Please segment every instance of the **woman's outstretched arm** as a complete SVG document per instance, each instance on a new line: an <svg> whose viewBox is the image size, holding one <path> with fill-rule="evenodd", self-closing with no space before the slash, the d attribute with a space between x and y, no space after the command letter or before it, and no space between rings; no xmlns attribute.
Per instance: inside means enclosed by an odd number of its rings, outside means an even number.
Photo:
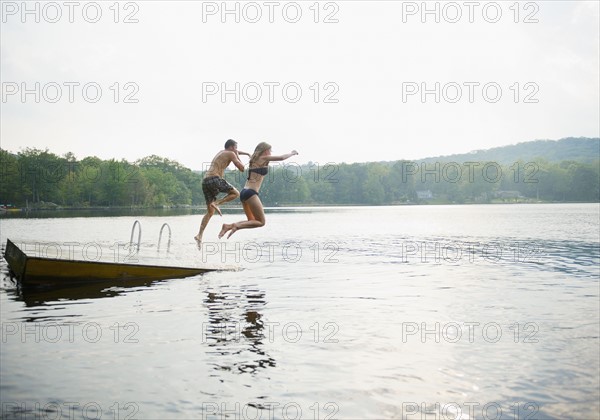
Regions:
<svg viewBox="0 0 600 420"><path fill-rule="evenodd" d="M268 161L280 161L285 160L295 155L298 155L298 151L294 150L292 152L282 155L274 156L276 155L264 156L263 158Z"/></svg>

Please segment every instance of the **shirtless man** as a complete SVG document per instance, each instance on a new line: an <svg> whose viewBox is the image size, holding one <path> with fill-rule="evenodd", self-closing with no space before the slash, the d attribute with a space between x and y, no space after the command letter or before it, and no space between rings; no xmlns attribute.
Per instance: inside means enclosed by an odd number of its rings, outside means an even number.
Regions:
<svg viewBox="0 0 600 420"><path fill-rule="evenodd" d="M208 170L205 174L202 183L202 187L206 202L207 208L207 213L203 218L201 223L199 233L193 238L197 241L201 243L204 230L215 211L222 215L219 205L239 197L239 191L230 184L224 178L224 172L231 162L242 172L244 171L244 166L240 160L238 155L245 155L249 156L251 154L237 150L237 142L230 139L225 144L224 149L216 154L212 161ZM228 194L217 201L217 195L222 192Z"/></svg>

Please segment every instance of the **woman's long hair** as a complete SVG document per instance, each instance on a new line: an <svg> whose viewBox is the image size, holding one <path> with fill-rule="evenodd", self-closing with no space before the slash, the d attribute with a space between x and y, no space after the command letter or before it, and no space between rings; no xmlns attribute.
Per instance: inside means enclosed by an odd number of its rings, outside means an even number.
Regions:
<svg viewBox="0 0 600 420"><path fill-rule="evenodd" d="M254 152L250 158L249 163L249 167L254 167L259 157L267 150L271 149L271 145L265 142L260 142L256 147Z"/></svg>

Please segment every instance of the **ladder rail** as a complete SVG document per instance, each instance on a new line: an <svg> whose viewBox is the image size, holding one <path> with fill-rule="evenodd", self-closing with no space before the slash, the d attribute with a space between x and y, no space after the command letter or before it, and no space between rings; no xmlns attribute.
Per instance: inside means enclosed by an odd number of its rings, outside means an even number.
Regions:
<svg viewBox="0 0 600 420"><path fill-rule="evenodd" d="M157 251L158 253L160 250L161 241L164 228L167 227L169 236L168 235L167 249L167 253L168 253L170 249L171 240L172 232L171 234L171 229L168 223L164 223L161 228L160 230L158 242Z"/></svg>
<svg viewBox="0 0 600 420"><path fill-rule="evenodd" d="M142 230L140 222L137 220L135 220L132 227L129 245L129 247L131 247L133 243L133 239L136 225L138 226L138 236L136 252L139 252L140 247Z"/></svg>

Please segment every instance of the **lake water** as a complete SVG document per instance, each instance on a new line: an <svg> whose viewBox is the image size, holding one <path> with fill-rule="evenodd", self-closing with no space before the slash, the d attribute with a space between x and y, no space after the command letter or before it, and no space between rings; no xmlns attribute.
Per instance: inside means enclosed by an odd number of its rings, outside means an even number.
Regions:
<svg viewBox="0 0 600 420"><path fill-rule="evenodd" d="M32 255L94 260L151 262L161 264L228 268L193 277L129 286L115 285L34 292L18 289L8 276L6 262L2 259L0 391L3 417L10 418L294 419L397 418L420 419L520 419L599 418L599 339L600 213L598 204L536 205L417 206L267 209L267 225L260 229L239 231L228 240L216 238L222 222L238 221L242 215L234 211L212 219L200 248L193 239L201 219L199 214L144 216L52 218L13 218L0 220L2 245L8 237ZM139 254L128 246L134 221L138 220L142 229ZM171 228L171 243L165 228L159 250L158 236L164 222Z"/></svg>

